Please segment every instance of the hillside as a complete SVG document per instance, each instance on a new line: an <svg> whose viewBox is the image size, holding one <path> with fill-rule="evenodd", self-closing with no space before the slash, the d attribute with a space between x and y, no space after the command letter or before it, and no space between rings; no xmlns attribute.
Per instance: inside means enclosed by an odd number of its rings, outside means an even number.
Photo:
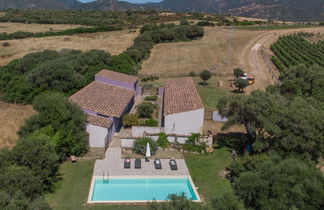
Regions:
<svg viewBox="0 0 324 210"><path fill-rule="evenodd" d="M139 4L135 4L122 1L110 0L100 0L92 2L81 4L73 8L73 9L90 10L128 10L133 9L138 10L145 9L144 5Z"/></svg>
<svg viewBox="0 0 324 210"><path fill-rule="evenodd" d="M196 12L219 13L230 13L234 15L243 16L253 17L258 18L265 18L267 14L272 18L277 18L277 15L279 15L279 19L289 21L324 21L324 2L321 0L273 0L165 0L161 3L156 3L146 4L146 6L151 8L160 9L162 4L164 10L168 10L182 12L190 12L194 11Z"/></svg>
<svg viewBox="0 0 324 210"><path fill-rule="evenodd" d="M0 0L0 9L12 8L17 9L70 9L93 10L126 10L133 9L137 10L144 9L152 9L168 11L181 12L203 12L220 14L229 13L238 16L244 16L258 18L266 18L268 14L270 19L277 19L285 21L324 21L324 4L323 0L259 0L165 0L159 3L155 3L137 4L114 0L99 0L88 3L82 3L76 0Z"/></svg>
<svg viewBox="0 0 324 210"><path fill-rule="evenodd" d="M49 9L54 10L69 9L78 5L82 3L76 0L0 0L0 9L6 9L10 8L15 9Z"/></svg>

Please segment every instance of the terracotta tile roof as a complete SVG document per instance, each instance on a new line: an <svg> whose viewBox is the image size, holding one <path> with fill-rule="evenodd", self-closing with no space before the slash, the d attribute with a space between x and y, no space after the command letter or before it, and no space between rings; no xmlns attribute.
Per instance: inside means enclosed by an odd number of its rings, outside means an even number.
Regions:
<svg viewBox="0 0 324 210"><path fill-rule="evenodd" d="M164 115L168 115L173 114L184 112L191 111L204 108L203 104L198 93L193 80L189 77L185 77L187 78L183 78L169 79L167 82L165 87L164 100Z"/></svg>
<svg viewBox="0 0 324 210"><path fill-rule="evenodd" d="M70 97L71 100L78 104L81 108L90 110L104 115L116 117L120 117L127 106L133 97L135 93L135 91L113 86L98 82L94 81Z"/></svg>
<svg viewBox="0 0 324 210"><path fill-rule="evenodd" d="M137 82L138 80L138 78L134 76L126 75L128 74L123 74L118 72L107 70L102 70L96 74L96 76L100 76L106 78L111 79L128 83L133 83L133 84Z"/></svg>
<svg viewBox="0 0 324 210"><path fill-rule="evenodd" d="M101 127L108 128L112 125L113 121L114 120L109 119L109 118L96 115L87 115L87 122L94 125Z"/></svg>

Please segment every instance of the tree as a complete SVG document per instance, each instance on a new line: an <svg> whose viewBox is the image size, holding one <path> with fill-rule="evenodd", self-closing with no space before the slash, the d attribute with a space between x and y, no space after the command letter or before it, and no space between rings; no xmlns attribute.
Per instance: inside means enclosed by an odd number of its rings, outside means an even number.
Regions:
<svg viewBox="0 0 324 210"><path fill-rule="evenodd" d="M70 102L66 96L60 93L48 93L36 97L33 103L33 107L38 113L27 120L25 125L19 131L20 136L25 137L32 133L50 125L53 130L50 134L46 133L50 138L55 148L56 152L60 157L60 159L64 159L70 155L79 155L85 153L88 147L87 136L85 130L85 116L82 110L75 104Z"/></svg>
<svg viewBox="0 0 324 210"><path fill-rule="evenodd" d="M40 177L35 175L33 171L28 168L24 166L10 165L12 166L4 167L6 168L1 168L0 179L0 191L5 191L10 197L15 195L14 194L19 191L26 197L29 198L35 198L39 196L42 192L43 190L42 181Z"/></svg>
<svg viewBox="0 0 324 210"><path fill-rule="evenodd" d="M292 155L301 157L306 159L310 158L315 160L324 153L323 141L324 141L323 133L324 115L324 108L322 104L311 99L305 100L301 98L296 98L290 101L278 94L272 94L268 92L255 91L247 96L241 96L237 95L221 98L217 106L218 111L223 117L227 117L228 121L224 124L223 129L226 129L234 125L244 125L248 136L247 141L241 145L243 146L249 145L259 152L265 152L273 149L277 151L283 156L288 156Z"/></svg>
<svg viewBox="0 0 324 210"><path fill-rule="evenodd" d="M245 71L239 68L234 68L233 72L235 79L238 79L239 77L243 77L245 72L243 72Z"/></svg>
<svg viewBox="0 0 324 210"><path fill-rule="evenodd" d="M244 92L244 88L245 88L249 85L249 81L245 79L240 78L238 79L234 82L234 84L238 89L240 92Z"/></svg>
<svg viewBox="0 0 324 210"><path fill-rule="evenodd" d="M274 207L279 210L292 209L320 209L323 207L324 203L324 178L318 168L311 164L297 159L288 159L282 160L278 158L272 158L257 165L257 167L241 173L238 178L234 179L232 184L236 193L243 201L246 208L259 209L271 209Z"/></svg>
<svg viewBox="0 0 324 210"><path fill-rule="evenodd" d="M212 76L210 71L208 70L203 70L200 74L200 78L205 82L203 84L206 85L207 84L206 81L210 79L211 77Z"/></svg>
<svg viewBox="0 0 324 210"><path fill-rule="evenodd" d="M138 112L139 116L139 117L144 118L151 118L154 111L154 105L152 103L148 102L144 102L140 104L136 107L136 108Z"/></svg>
<svg viewBox="0 0 324 210"><path fill-rule="evenodd" d="M215 210L243 210L244 208L243 203L233 194L235 193L227 193L223 195L215 198L215 199L212 200L212 209Z"/></svg>
<svg viewBox="0 0 324 210"><path fill-rule="evenodd" d="M17 164L21 166L25 166L29 168L42 179L43 186L48 189L54 183L56 175L58 168L58 157L52 145L51 145L47 136L39 136L39 137L31 135L29 137L18 140L17 144L13 150L13 157Z"/></svg>

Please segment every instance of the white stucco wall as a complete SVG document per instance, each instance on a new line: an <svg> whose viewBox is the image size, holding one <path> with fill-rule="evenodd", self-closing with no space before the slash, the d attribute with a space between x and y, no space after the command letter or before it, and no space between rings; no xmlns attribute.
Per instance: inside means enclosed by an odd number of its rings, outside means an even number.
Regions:
<svg viewBox="0 0 324 210"><path fill-rule="evenodd" d="M202 133L203 131L204 113L204 109L198 109L198 110L168 115L164 117L164 129L165 133L170 134L185 135L189 135L192 133Z"/></svg>
<svg viewBox="0 0 324 210"><path fill-rule="evenodd" d="M108 134L108 128L105 128L97 126L91 124L87 124L87 125L86 129L89 134L89 143L90 147L96 148L101 147L105 147L106 143L107 140L109 135Z"/></svg>

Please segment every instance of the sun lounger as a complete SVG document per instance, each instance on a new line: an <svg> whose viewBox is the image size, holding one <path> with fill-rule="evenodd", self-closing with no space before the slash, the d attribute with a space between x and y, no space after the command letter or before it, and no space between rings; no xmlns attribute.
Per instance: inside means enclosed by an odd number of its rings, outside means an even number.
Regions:
<svg viewBox="0 0 324 210"><path fill-rule="evenodd" d="M135 161L135 169L140 169L141 167L141 159L140 158L136 158Z"/></svg>
<svg viewBox="0 0 324 210"><path fill-rule="evenodd" d="M162 169L162 167L160 159L155 159L154 162L155 169Z"/></svg>
<svg viewBox="0 0 324 210"><path fill-rule="evenodd" d="M125 159L124 162L124 168L128 168L127 169L131 167L131 160L129 159Z"/></svg>
<svg viewBox="0 0 324 210"><path fill-rule="evenodd" d="M173 159L172 158L169 162L169 163L171 170L178 170L177 164L175 160Z"/></svg>

